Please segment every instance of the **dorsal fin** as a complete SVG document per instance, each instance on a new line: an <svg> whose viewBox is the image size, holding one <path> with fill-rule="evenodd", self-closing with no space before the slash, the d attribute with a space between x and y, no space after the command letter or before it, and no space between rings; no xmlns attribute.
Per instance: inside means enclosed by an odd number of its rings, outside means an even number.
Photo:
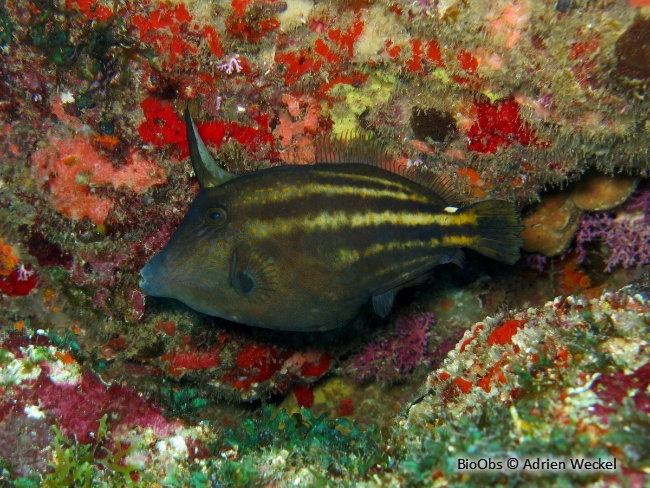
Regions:
<svg viewBox="0 0 650 488"><path fill-rule="evenodd" d="M368 132L360 130L353 130L340 135L321 136L315 139L315 147L316 163L362 163L372 165L401 176L417 183L433 192L447 203L458 205L463 204L458 192L453 183L451 178L445 175L436 174L416 165L408 166L389 153L381 142Z"/></svg>
<svg viewBox="0 0 650 488"><path fill-rule="evenodd" d="M383 167L395 160L387 152L384 146L368 132L360 130L352 130L339 135L320 136L315 139L315 150L316 162L329 163L363 163L372 165L387 169Z"/></svg>
<svg viewBox="0 0 650 488"><path fill-rule="evenodd" d="M429 171L419 166L412 166L408 167L404 166L402 170L397 174L399 174L427 188L432 191L447 203L459 206L465 206L466 202L460 197L460 193L453 181L449 176Z"/></svg>
<svg viewBox="0 0 650 488"><path fill-rule="evenodd" d="M189 108L185 108L186 135L189 147L191 162L197 178L202 189L220 185L237 176L224 170L212 156L202 140L192 118Z"/></svg>

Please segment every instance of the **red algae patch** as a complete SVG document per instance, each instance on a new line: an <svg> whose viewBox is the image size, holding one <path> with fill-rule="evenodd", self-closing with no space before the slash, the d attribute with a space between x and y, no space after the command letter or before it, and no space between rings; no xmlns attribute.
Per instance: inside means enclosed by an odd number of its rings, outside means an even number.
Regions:
<svg viewBox="0 0 650 488"><path fill-rule="evenodd" d="M521 320L509 320L491 332L487 340L488 345L498 344L503 345L508 344L512 342L512 337L516 334L519 329L525 325L525 321Z"/></svg>
<svg viewBox="0 0 650 488"><path fill-rule="evenodd" d="M111 199L94 194L94 189L100 186L126 187L136 192L141 192L155 185L164 184L166 180L161 169L153 163L145 159L135 151L130 154L126 165L118 169L114 168L110 161L98 153L87 138L82 135L76 135L73 139L55 135L49 138L49 145L36 151L32 157L32 172L40 189L44 191L47 199L66 217L77 220L87 217L96 225L103 225L112 206Z"/></svg>

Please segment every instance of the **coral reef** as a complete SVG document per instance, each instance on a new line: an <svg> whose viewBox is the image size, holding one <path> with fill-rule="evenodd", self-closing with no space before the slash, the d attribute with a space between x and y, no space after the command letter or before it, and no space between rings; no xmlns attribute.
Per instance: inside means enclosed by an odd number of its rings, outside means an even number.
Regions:
<svg viewBox="0 0 650 488"><path fill-rule="evenodd" d="M351 398L341 402L333 418L303 408L293 415L270 404L237 426L223 428L213 422L195 426L165 419L160 408L128 387L103 381L40 331L5 334L0 345L0 438L11 441L2 443L3 479L19 486L54 486L92 482L101 486L116 486L116 482L146 486L158 479L164 484L195 486L218 483L236 486L325 482L341 485L364 481L388 486L432 482L452 485L479 473L464 470L463 463L480 458L498 463L515 458L521 465L482 470L481 477L507 484L553 480L568 483L642 484L649 464L647 416L650 412L648 336L650 312L647 283L589 300L574 296L556 299L541 307L510 311L472 325L439 367L430 372L421 388L422 396L406 406L405 413L387 426L364 426L341 417L351 414ZM616 468L602 467L595 461L591 469L577 469L573 460L617 461ZM178 404L195 403L190 392L173 396ZM12 439L20 425L31 429L28 438ZM550 461L565 462L570 467L553 471ZM419 317L425 324L431 317Z"/></svg>
<svg viewBox="0 0 650 488"><path fill-rule="evenodd" d="M287 484L455 484L474 479L454 469L453 460L485 455L616 457L621 464L617 473L557 473L556 483L642 484L647 473L647 286L610 293L647 272L649 212L648 37L650 6L646 0L604 2L476 1L395 1L337 2L241 0L206 2L146 0L17 0L0 5L0 317L0 480L20 486L109 483L176 486ZM468 252L465 269L441 265L427 286L398 295L396 311L379 325L362 316L342 332L308 337L250 329L199 315L169 300L148 298L138 288L139 270L169 239L199 188L190 170L182 111L188 106L210 151L234 175L281 164L311 164L316 160L314 138L362 130L375 135L398 162L443 175L456 186L461 203L500 198L517 202L527 223L525 265L495 267ZM487 473L497 484L536 483L531 473ZM421 394L423 398L400 417L394 415Z"/></svg>

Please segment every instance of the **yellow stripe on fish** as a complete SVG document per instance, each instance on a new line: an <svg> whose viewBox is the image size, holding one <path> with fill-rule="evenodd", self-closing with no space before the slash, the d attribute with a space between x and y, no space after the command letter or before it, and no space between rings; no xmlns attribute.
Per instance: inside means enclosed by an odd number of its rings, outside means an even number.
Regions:
<svg viewBox="0 0 650 488"><path fill-rule="evenodd" d="M426 240L394 241L381 244L374 244L363 250L355 249L339 249L339 263L343 265L348 265L365 258L384 253L391 253L416 249L433 249L439 247L470 247L478 241L479 237L470 235L448 235L441 239L433 238Z"/></svg>
<svg viewBox="0 0 650 488"><path fill-rule="evenodd" d="M354 196L364 198L394 198L401 201L417 203L430 203L430 197L422 194L415 193L406 185L397 184L378 178L372 178L359 175L348 175L354 177L348 179L354 182L367 185L371 183L385 188L379 188L368 186L356 186L334 182L325 184L317 183L312 183L302 186L296 186L288 185L280 187L271 187L259 188L239 201L237 205L263 205L271 203L287 202L293 200L299 200L306 197L313 196L335 197L340 196ZM340 178L346 180L349 178Z"/></svg>
<svg viewBox="0 0 650 488"><path fill-rule="evenodd" d="M280 189L268 188L246 197L239 204L258 204L263 205L274 202L286 202L294 199L298 200L308 196L316 195L329 197L344 196L356 196L364 198L394 198L398 200L407 201L415 203L426 203L430 200L426 196L400 191L382 190L378 189L349 186L345 186L330 184L325 185L319 184L311 184L306 187L300 188L288 186Z"/></svg>
<svg viewBox="0 0 650 488"><path fill-rule="evenodd" d="M265 236L288 234L298 232L327 231L336 230L345 228L350 229L391 225L408 227L419 226L431 226L436 225L444 227L463 226L476 226L476 218L471 212L455 214L442 214L395 212L388 211L382 212L349 213L341 211L326 212L294 218L278 218L270 221L260 220L250 220L247 224L253 234Z"/></svg>

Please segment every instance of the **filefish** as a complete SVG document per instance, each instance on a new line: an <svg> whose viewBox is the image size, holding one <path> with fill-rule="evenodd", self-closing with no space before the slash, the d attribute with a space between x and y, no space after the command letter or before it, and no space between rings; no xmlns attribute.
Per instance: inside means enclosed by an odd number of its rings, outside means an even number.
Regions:
<svg viewBox="0 0 650 488"><path fill-rule="evenodd" d="M376 147L365 138L322 145L318 152L320 164L274 167L236 176L227 172L213 159L200 137L188 110L185 115L191 160L201 188L176 231L160 252L152 257L141 271L140 288L149 295L174 298L203 313L252 326L291 331L320 331L346 326L370 300L376 313L383 317L389 313L396 293L402 288L425 281L433 268L442 263L459 261L459 248L469 248L510 265L518 259L523 229L514 203L498 200L484 201L462 208L448 204L450 190L439 181L387 170L391 165L381 156L365 162L364 149ZM371 159L382 152L370 150Z"/></svg>

